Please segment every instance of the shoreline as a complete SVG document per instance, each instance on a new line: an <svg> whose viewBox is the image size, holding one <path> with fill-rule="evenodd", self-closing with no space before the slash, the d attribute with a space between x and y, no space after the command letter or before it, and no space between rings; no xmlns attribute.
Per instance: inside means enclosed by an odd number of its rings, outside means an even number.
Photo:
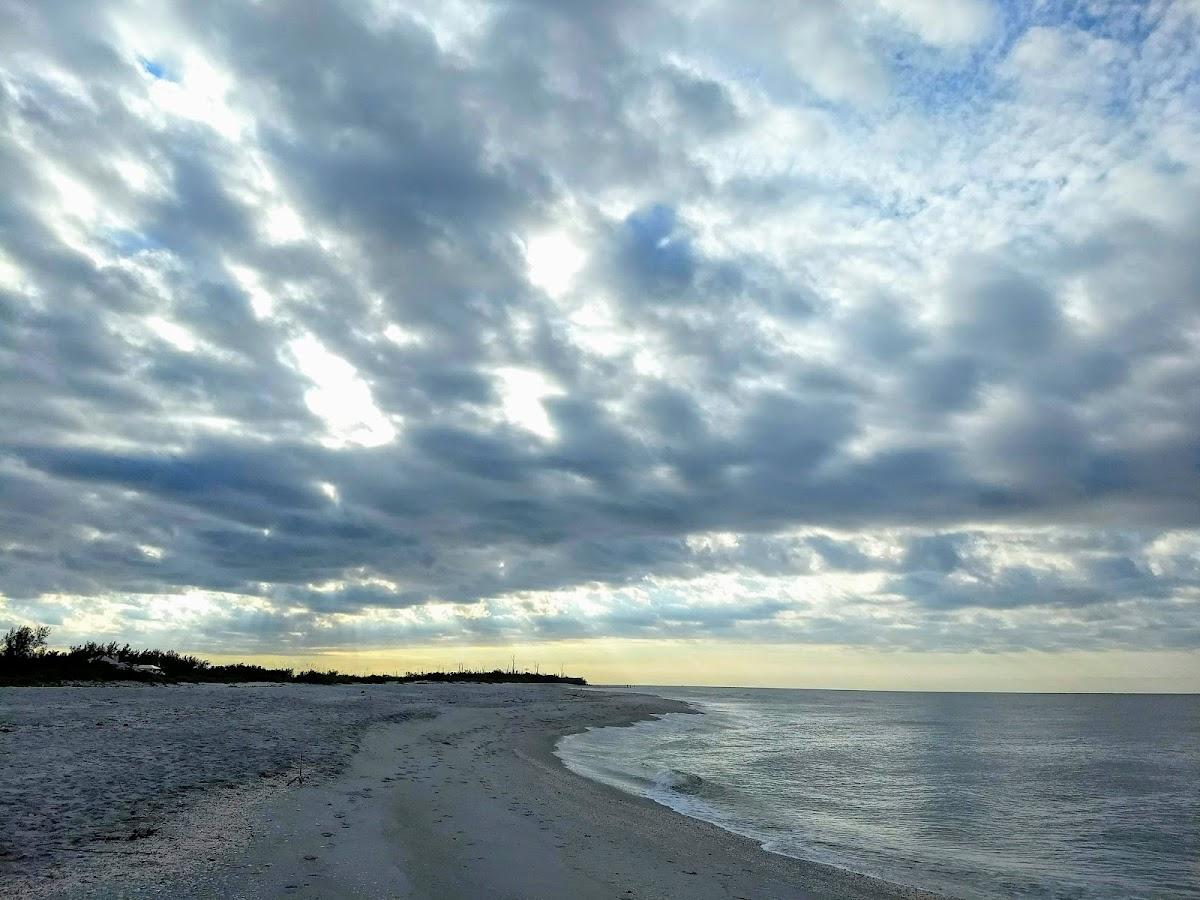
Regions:
<svg viewBox="0 0 1200 900"><path fill-rule="evenodd" d="M752 857L759 856L765 865L774 860L783 861L779 875L798 875L798 883L789 886L792 891L821 891L812 897L895 898L913 898L917 900L948 900L942 895L886 881L877 877L771 850L756 838L733 831L710 821L689 815L650 798L634 794L571 770L555 751L561 738L593 728L628 726L667 714L705 715L703 711L691 702L666 698L647 692L623 691L619 694L599 688L589 688L608 697L638 696L685 707L656 712L648 716L600 724L587 723L566 731L546 733L540 762L553 766L564 774L606 794L618 803L634 803L649 811L652 817L660 813L700 833L707 832L720 843ZM799 898L805 894L792 892L786 897ZM774 896L769 894L755 893L746 896ZM694 897L707 896L702 893L692 893Z"/></svg>
<svg viewBox="0 0 1200 900"><path fill-rule="evenodd" d="M595 727L628 725L669 712L696 712L690 705L649 695L553 687L479 686L415 686L382 693L406 719L370 725L356 733L356 750L340 769L297 784L254 785L251 793L207 791L194 801L179 826L137 847L157 853L157 859L96 858L68 864L77 874L27 896L334 897L454 898L492 897L667 898L906 898L934 896L855 873L767 851L758 842L570 771L554 751L561 737Z"/></svg>

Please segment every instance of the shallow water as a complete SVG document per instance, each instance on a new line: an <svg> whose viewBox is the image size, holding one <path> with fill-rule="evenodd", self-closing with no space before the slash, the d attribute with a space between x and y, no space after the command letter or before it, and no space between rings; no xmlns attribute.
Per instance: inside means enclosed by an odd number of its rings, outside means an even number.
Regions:
<svg viewBox="0 0 1200 900"><path fill-rule="evenodd" d="M562 739L558 751L570 769L761 841L769 850L827 863L959 897L1116 898L1200 897L1200 696L895 693L748 689L653 688L651 692L696 703L706 716L675 715L625 728L603 728Z"/></svg>

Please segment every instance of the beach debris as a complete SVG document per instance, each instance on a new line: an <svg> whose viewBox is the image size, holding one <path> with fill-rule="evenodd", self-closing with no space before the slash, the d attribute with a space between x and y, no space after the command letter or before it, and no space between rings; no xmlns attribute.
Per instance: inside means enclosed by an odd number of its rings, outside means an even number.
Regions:
<svg viewBox="0 0 1200 900"><path fill-rule="evenodd" d="M305 781L303 770L303 756L301 755L298 762L298 774L287 781L287 785L298 784L303 785Z"/></svg>

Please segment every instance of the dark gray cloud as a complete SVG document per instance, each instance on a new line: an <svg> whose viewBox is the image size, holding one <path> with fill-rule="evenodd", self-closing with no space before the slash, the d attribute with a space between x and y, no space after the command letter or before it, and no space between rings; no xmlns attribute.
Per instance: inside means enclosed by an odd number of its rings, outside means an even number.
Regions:
<svg viewBox="0 0 1200 900"><path fill-rule="evenodd" d="M869 13L853 28L832 3L789 15L712 7L698 24L670 5L497 3L462 11L212 3L147 10L62 3L5 6L0 76L0 594L10 615L60 622L165 623L172 596L209 598L178 627L216 644L722 636L928 648L1195 645L1196 630L1178 626L1200 599L1194 557L1200 518L1200 185L1189 143L1200 122L1131 96L1143 137L1114 144L1110 119L1073 104L1072 143L989 75L1021 62L980 56L976 95L937 100L969 111L935 114L929 79L910 82L875 51L892 13ZM1147 48L1142 76L1183 102L1196 88L1176 73L1184 57ZM787 52L749 77L747 48L790 37L793 46L828 46L823 64ZM554 288L536 269L561 269L572 246L580 258ZM548 260L530 250L544 234L558 237ZM1178 10L1154 27L1187 34ZM921 66L960 66L938 52ZM979 143L991 136L1016 162Z"/></svg>

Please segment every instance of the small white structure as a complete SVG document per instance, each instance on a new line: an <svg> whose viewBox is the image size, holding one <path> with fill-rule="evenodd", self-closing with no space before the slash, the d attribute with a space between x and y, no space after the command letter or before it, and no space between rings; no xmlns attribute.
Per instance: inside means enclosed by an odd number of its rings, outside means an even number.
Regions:
<svg viewBox="0 0 1200 900"><path fill-rule="evenodd" d="M91 660L94 663L101 663L122 670L138 672L144 674L158 676L164 676L165 674L159 666L151 664L133 664L125 662L113 656L104 655L96 657Z"/></svg>

